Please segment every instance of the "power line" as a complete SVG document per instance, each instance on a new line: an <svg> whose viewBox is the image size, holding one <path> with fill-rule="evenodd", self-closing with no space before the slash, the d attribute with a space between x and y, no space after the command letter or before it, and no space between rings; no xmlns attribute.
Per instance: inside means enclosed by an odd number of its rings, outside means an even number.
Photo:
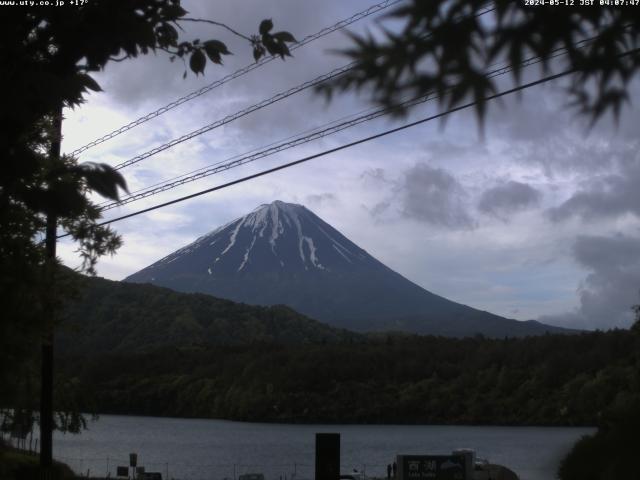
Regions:
<svg viewBox="0 0 640 480"><path fill-rule="evenodd" d="M210 165L136 191L117 202L104 201L99 205L103 211L172 189L184 184L233 168L302 144L332 134L378 117L388 113L395 108L413 106L438 97L427 95L419 98L406 101L392 108L377 110L337 125L342 119L324 124L325 130L320 130L323 126L315 128L287 138L279 142L274 142L260 149L254 149L242 154L237 155ZM487 78L492 78L510 72L514 67L509 65L487 73ZM527 67L542 62L541 56L534 56L520 63L520 67ZM547 59L554 59L567 53L566 48L556 48ZM583 48L599 36L593 36L576 42L575 47ZM351 118L358 114L354 114L343 118ZM307 132L313 132L308 135L302 135ZM372 111L369 109L364 112Z"/></svg>
<svg viewBox="0 0 640 480"><path fill-rule="evenodd" d="M156 147L114 166L118 170L137 163L168 149L240 118L300 92L343 74L355 68L358 62L354 61L351 63L335 69L328 73L319 76L312 80L306 82L290 89L279 93L274 96L214 122ZM476 17L481 16L495 10L494 6L482 10L475 14Z"/></svg>
<svg viewBox="0 0 640 480"><path fill-rule="evenodd" d="M473 101L422 119L391 129L315 154L235 180L185 196L106 221L96 224L100 226L110 224L184 201L238 184L288 168L324 156L410 128L477 105L479 101ZM576 72L577 68L571 68L560 73L552 75L482 98L480 101L486 102L554 80ZM640 49L635 49L625 54L638 53ZM63 238L71 234L64 234L56 238Z"/></svg>
<svg viewBox="0 0 640 480"><path fill-rule="evenodd" d="M362 115L368 112L374 111L377 107L371 107L352 113L326 123L319 127L313 127L265 145L260 146L244 152L196 169L176 176L169 179L163 180L131 192L124 198L116 202L109 200L104 200L96 205L102 209L108 205L121 205L128 202L129 198L167 184L167 183L172 182L186 178L204 171L216 166L236 160L248 155L253 154L277 145L281 143L289 141L301 136L310 134L323 127L327 127L338 124Z"/></svg>
<svg viewBox="0 0 640 480"><path fill-rule="evenodd" d="M101 209L103 211L127 204L177 187L190 182L264 158L289 149L336 133L387 114L392 110L388 108L382 108L370 113L320 130L316 129L312 133L295 137L291 140L282 141L262 150L239 157L235 160L220 162L200 170L190 175L180 177L171 181L162 183L158 186L146 189L142 192L131 195L117 202L109 203ZM425 97L405 102L400 106L407 107L422 103L435 97Z"/></svg>
<svg viewBox="0 0 640 480"><path fill-rule="evenodd" d="M281 92L271 97L202 127L151 149L116 165L114 169L119 170L135 164L159 153L191 139L227 124L261 109L341 75L357 67L358 61L354 61L350 63L291 88ZM493 7L477 14L478 16L483 15L493 10Z"/></svg>
<svg viewBox="0 0 640 480"><path fill-rule="evenodd" d="M212 90L234 79L244 75L274 60L277 57L269 56L263 58L259 61L246 66L178 99L105 135L94 140L72 151L69 155L76 156L91 148L115 137L171 110ZM290 47L291 52L309 43L354 23L360 20L400 2L404 0L385 0L353 15L330 26L324 28L313 34L307 36L297 43Z"/></svg>
<svg viewBox="0 0 640 480"><path fill-rule="evenodd" d="M197 170L189 174L182 175L139 191L124 198L117 202L106 203L101 209L104 211L136 201L177 187L223 171L231 169L306 143L337 133L341 131L388 114L400 108L408 108L438 98L438 95L428 94L420 97L408 100L392 107L380 108L339 123L331 122L315 129L311 133L290 137L278 143L273 143L261 150L253 150L241 156L237 155L231 158ZM493 78L510 72L515 67L508 65L487 73L487 78ZM521 62L520 67L525 68L541 62L540 57L535 56ZM556 53L552 58L562 55L564 53Z"/></svg>
<svg viewBox="0 0 640 480"><path fill-rule="evenodd" d="M353 69L357 62L352 62L294 87L248 107L205 126L181 136L118 164L114 168L119 170L135 164L172 147L227 124L277 102L285 99L302 91L313 87Z"/></svg>
<svg viewBox="0 0 640 480"><path fill-rule="evenodd" d="M146 187L144 187L132 192L122 200L115 202L108 200L103 201L98 204L99 208L107 205L111 208L117 205L121 205L137 199L129 200L132 197L151 190L159 186L164 186L171 182L177 181L190 176L200 173L213 167L239 158L245 155L263 150L306 133L313 132L322 127L316 127L285 138L285 139L255 148L244 153L235 155L226 159L209 165L180 175L168 180L161 181ZM329 126L343 121L373 110L371 107L356 113L348 115L324 124L324 126ZM596 35L576 42L575 46L582 48L588 43L599 37ZM566 48L558 48L553 51L550 60L566 53ZM478 16L487 13L493 9L479 12ZM533 58L540 58L538 57L533 57L524 61L520 66L525 66L524 64ZM489 66L497 65L501 62L497 62ZM161 191L167 190L163 187Z"/></svg>
<svg viewBox="0 0 640 480"><path fill-rule="evenodd" d="M337 68L328 73L319 76L312 80L308 81L277 94L272 97L234 113L212 123L160 145L116 165L114 168L118 170L140 162L170 148L224 125L243 117L247 115L300 92L343 74L355 68L358 62L354 61L346 65ZM494 10L494 6L482 10L475 14L476 18Z"/></svg>

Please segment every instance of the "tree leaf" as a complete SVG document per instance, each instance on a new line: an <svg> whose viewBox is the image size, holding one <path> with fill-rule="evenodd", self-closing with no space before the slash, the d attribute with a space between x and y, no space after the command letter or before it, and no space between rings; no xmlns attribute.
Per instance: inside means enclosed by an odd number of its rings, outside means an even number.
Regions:
<svg viewBox="0 0 640 480"><path fill-rule="evenodd" d="M281 31L281 32L274 33L272 36L278 40L282 42L292 42L297 43L297 41L291 33L285 31Z"/></svg>
<svg viewBox="0 0 640 480"><path fill-rule="evenodd" d="M220 52L215 49L211 48L207 48L205 45L204 49L207 55L211 61L217 64L222 64L222 62Z"/></svg>
<svg viewBox="0 0 640 480"><path fill-rule="evenodd" d="M259 45L255 45L253 51L253 56L255 61L258 62L261 57L265 54L265 48Z"/></svg>
<svg viewBox="0 0 640 480"><path fill-rule="evenodd" d="M85 87L89 89L97 92L101 92L103 90L102 89L96 81L90 76L88 74L80 73L78 76Z"/></svg>
<svg viewBox="0 0 640 480"><path fill-rule="evenodd" d="M221 54L226 55L230 55L231 53L228 49L226 45L222 42L218 40L209 40L203 43L204 47L208 54L209 49L211 49L215 50Z"/></svg>
<svg viewBox="0 0 640 480"><path fill-rule="evenodd" d="M262 36L263 35L269 32L273 27L273 23L271 19L265 19L260 23L259 28L259 32Z"/></svg>
<svg viewBox="0 0 640 480"><path fill-rule="evenodd" d="M100 164L92 162L85 162L85 163L75 166L70 169L80 175L85 181L88 188L104 197L116 201L119 199L118 187L128 192L125 179L119 172L109 165L105 164Z"/></svg>
<svg viewBox="0 0 640 480"><path fill-rule="evenodd" d="M204 54L201 49L196 49L193 53L190 58L190 67L193 72L197 75L201 73L204 73L204 69L206 64L206 58Z"/></svg>
<svg viewBox="0 0 640 480"><path fill-rule="evenodd" d="M282 42L278 44L280 48L280 55L283 60L285 56L292 56L287 45L283 42Z"/></svg>
<svg viewBox="0 0 640 480"><path fill-rule="evenodd" d="M230 53L226 46L223 42L216 40L211 40L204 42L203 46L207 55L211 61L217 64L222 64L221 54L229 55Z"/></svg>
<svg viewBox="0 0 640 480"><path fill-rule="evenodd" d="M277 55L281 53L281 50L278 43L275 40L270 34L267 33L262 35L262 44L271 55Z"/></svg>
<svg viewBox="0 0 640 480"><path fill-rule="evenodd" d="M187 11L178 4L175 4L164 7L162 10L162 13L167 19L172 20L177 19L182 16L186 15Z"/></svg>

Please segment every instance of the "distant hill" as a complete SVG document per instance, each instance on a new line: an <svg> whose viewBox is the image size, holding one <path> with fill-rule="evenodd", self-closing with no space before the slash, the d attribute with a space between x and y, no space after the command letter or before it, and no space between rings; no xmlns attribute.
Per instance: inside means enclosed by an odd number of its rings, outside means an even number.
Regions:
<svg viewBox="0 0 640 480"><path fill-rule="evenodd" d="M151 285L128 284L97 278L82 277L84 285L80 298L67 307L62 325L57 334L57 343L60 352L66 354L95 354L107 352L139 352L166 346L233 345L245 345L255 343L276 343L287 344L341 342L356 338L357 334L333 328L306 317L285 306L275 306L265 307L244 305L202 294L186 294Z"/></svg>
<svg viewBox="0 0 640 480"><path fill-rule="evenodd" d="M448 336L471 336L478 334L493 337L539 335L547 332L556 333L566 330L532 321L524 322L508 319L454 302L423 289L383 264L303 206L275 201L221 227L125 279L132 283L151 283L184 292L199 292L255 305L284 304L310 317L337 327L366 332L390 330Z"/></svg>

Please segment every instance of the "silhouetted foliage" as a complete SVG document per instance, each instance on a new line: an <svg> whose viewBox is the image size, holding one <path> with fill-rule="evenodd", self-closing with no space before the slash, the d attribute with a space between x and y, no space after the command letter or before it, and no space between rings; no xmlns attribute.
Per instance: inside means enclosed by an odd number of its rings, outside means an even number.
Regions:
<svg viewBox="0 0 640 480"><path fill-rule="evenodd" d="M0 477L3 480L31 480L42 477L37 456L6 445L0 439ZM48 478L51 480L77 480L78 476L66 464L54 461L52 469Z"/></svg>
<svg viewBox="0 0 640 480"><path fill-rule="evenodd" d="M601 421L597 432L593 435L583 437L573 448L563 461L559 469L559 476L561 480L608 480L629 479L638 478L638 452L640 448L640 438L637 434L640 430L640 394L636 391L633 395L622 393L616 397L614 405L608 410Z"/></svg>
<svg viewBox="0 0 640 480"><path fill-rule="evenodd" d="M255 39L243 36L225 25L213 21L187 18L179 0L92 0L80 6L5 6L0 17L0 91L4 92L0 114L0 240L0 303L2 310L0 325L0 382L4 389L19 391L19 385L32 367L30 363L37 355L36 347L43 332L43 303L52 298L58 303L68 298L69 290L57 285L60 272L51 272L55 267L46 267L43 240L47 216L57 219L57 223L77 244L83 258L83 269L92 274L98 257L116 252L122 241L108 226L99 226L100 211L87 195L92 191L116 201L120 189L126 189L124 178L107 164L78 164L74 158L52 154L59 139L58 132L62 107L77 107L89 91L98 92L102 89L90 75L101 70L111 61L120 61L163 50L183 60L196 75L204 72L207 60L220 65L222 57L231 53L223 42L213 39L202 42L198 39L183 42L178 33L181 21L206 21L244 37L250 45L265 45L266 52L283 57L288 54L287 44L295 40L291 35L270 34L270 28Z"/></svg>
<svg viewBox="0 0 640 480"><path fill-rule="evenodd" d="M199 21L187 18L179 0L144 0L133 2L126 0L96 0L79 7L63 8L6 8L0 20L0 62L6 67L0 86L6 94L0 120L6 126L0 134L0 153L3 163L0 187L0 218L3 228L13 212L20 209L32 219L31 229L25 237L29 240L42 229L42 214L52 214L61 219L63 227L77 240L92 238L97 241L80 244L88 256L86 266L90 272L98 255L113 252L119 243L114 233L106 227L95 226L100 213L86 198L86 191L93 191L117 201L118 188L126 188L124 180L111 166L92 164L76 165L74 159L62 158L56 165L48 154L48 147L57 135L51 121L62 107L74 107L82 103L86 92L102 90L89 73L100 71L110 61L118 61L161 50L184 59L188 57L191 70L196 74L203 73L208 58L215 63L221 63L221 55L231 54L223 42L214 39L205 41L180 41L177 28L182 20ZM273 55L289 55L287 44L296 40L287 32L270 33L274 23L266 19L260 25L260 36L252 39L232 31Z"/></svg>
<svg viewBox="0 0 640 480"><path fill-rule="evenodd" d="M632 307L632 309L635 314L635 319L633 324L632 325L631 330L636 332L636 333L640 334L640 305L636 305Z"/></svg>
<svg viewBox="0 0 640 480"><path fill-rule="evenodd" d="M511 77L517 85L521 79L520 62L530 57L540 57L543 72L548 73L559 49L566 49L566 54L557 60L563 65L557 72L567 69L575 71L568 88L568 98L579 113L589 116L595 121L608 111L617 115L624 102L628 100L628 84L637 74L640 63L638 48L640 40L640 9L633 5L613 7L610 2L581 5L579 0L572 6L561 7L529 5L525 1L497 0L493 2L458 0L411 0L396 8L387 16L404 26L399 30L382 28L382 38L371 35L351 35L353 46L342 53L359 62L354 70L319 88L329 95L335 90L370 89L376 102L385 106L396 106L400 101L429 94L436 95L441 106L448 109L470 100L477 101L476 112L482 121L487 106L483 98L496 92L496 81L487 78L485 74L495 62L505 60L515 67ZM479 15L485 10L492 10L488 15Z"/></svg>
<svg viewBox="0 0 640 480"><path fill-rule="evenodd" d="M40 469L37 456L25 453L4 444L0 440L0 477L4 480L31 480L41 478ZM52 470L49 476L50 480L77 480L79 477L65 464L54 461Z"/></svg>
<svg viewBox="0 0 640 480"><path fill-rule="evenodd" d="M254 421L416 423L437 424L594 425L607 416L610 406L640 395L640 338L627 330L569 335L553 335L503 340L472 338L459 339L411 336L349 337L337 337L326 343L315 341L290 344L257 342L243 345L200 344L196 346L165 347L138 353L127 352L63 357L59 361L61 375L83 386L78 406L104 413L135 414L218 418Z"/></svg>

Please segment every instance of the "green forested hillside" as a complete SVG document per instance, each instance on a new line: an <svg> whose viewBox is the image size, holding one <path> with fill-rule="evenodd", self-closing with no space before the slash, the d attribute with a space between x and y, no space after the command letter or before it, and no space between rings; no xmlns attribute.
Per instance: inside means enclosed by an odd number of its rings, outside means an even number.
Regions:
<svg viewBox="0 0 640 480"><path fill-rule="evenodd" d="M121 283L88 278L81 298L69 307L58 334L58 385L65 385L65 400L76 411L220 418L261 421L308 422L361 422L553 425L594 425L610 407L640 402L640 335L633 331L594 332L575 335L548 335L515 339L463 338L381 334L365 336L332 328L303 316L286 307L254 307L198 294L185 294L150 285Z"/></svg>
<svg viewBox="0 0 640 480"><path fill-rule="evenodd" d="M308 318L285 306L264 307L244 305L202 294L186 294L147 284L131 284L96 278L81 277L83 282L78 299L68 306L57 335L58 350L66 354L96 354L110 352L133 352L168 346L217 345L235 345L259 342L304 343L345 341L359 336L345 330L333 328Z"/></svg>
<svg viewBox="0 0 640 480"><path fill-rule="evenodd" d="M60 375L83 387L79 406L99 412L204 417L262 421L306 422L362 422L547 425L594 425L608 408L640 400L640 336L626 330L565 336L559 335L499 340L478 338L455 339L431 337L386 337L335 344L293 345L254 344L231 347L191 348L165 348L138 354L117 353L90 358L66 357L58 361Z"/></svg>

